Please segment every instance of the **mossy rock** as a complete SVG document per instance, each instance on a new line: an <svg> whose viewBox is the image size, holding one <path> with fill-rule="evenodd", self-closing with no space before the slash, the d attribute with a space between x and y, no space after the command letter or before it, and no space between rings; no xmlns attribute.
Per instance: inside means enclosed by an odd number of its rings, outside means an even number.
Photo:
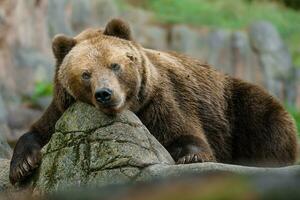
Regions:
<svg viewBox="0 0 300 200"><path fill-rule="evenodd" d="M66 111L56 125L56 131L53 135L50 141L43 149L43 158L42 163L34 178L34 185L37 189L48 192L76 186L89 186L87 185L100 186L122 183L131 182L140 174L143 169L156 164L173 164L174 162L169 154L149 132L137 117L131 111L126 111L114 117L106 115L89 105L82 103L77 103Z"/></svg>

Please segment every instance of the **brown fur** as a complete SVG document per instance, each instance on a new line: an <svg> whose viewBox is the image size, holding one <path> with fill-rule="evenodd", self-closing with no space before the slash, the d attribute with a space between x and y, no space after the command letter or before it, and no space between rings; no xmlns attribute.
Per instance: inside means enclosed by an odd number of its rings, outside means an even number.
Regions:
<svg viewBox="0 0 300 200"><path fill-rule="evenodd" d="M54 125L63 112L76 100L82 101L93 105L108 114L116 114L124 109L128 109L135 112L148 129L169 152L178 163L186 163L212 161L252 165L273 165L280 166L294 164L296 157L296 133L295 126L291 118L279 102L259 87L217 72L213 68L194 59L175 53L169 53L146 49L131 40L131 34L128 25L120 20L112 20L103 31L90 29L73 38L58 35L53 42L53 51L57 61L57 66L54 84L55 88L53 101L40 120L32 126L30 132L24 135L17 144L11 166L10 178L12 182L21 180L28 175L37 166L40 159L36 159L29 146L27 151L24 147L30 143L36 144L36 151L46 144L54 131ZM108 88L113 91L109 106L105 106L94 99L95 93L102 88ZM25 161L29 164L29 170L21 167ZM30 159L36 161L29 163Z"/></svg>

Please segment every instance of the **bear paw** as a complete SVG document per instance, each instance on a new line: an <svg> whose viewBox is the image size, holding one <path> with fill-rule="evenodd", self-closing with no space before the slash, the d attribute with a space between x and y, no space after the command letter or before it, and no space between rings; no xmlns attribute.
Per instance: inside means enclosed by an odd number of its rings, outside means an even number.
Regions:
<svg viewBox="0 0 300 200"><path fill-rule="evenodd" d="M37 168L39 165L41 161L41 151L40 145L32 141L28 141L24 140L20 140L17 144L15 148L14 152L10 165L10 170L9 177L10 181L13 185L18 182L22 181L31 174L32 174L33 170Z"/></svg>
<svg viewBox="0 0 300 200"><path fill-rule="evenodd" d="M198 163L207 162L216 162L215 158L211 155L204 153L196 153L194 154L188 154L178 159L176 163L179 164Z"/></svg>

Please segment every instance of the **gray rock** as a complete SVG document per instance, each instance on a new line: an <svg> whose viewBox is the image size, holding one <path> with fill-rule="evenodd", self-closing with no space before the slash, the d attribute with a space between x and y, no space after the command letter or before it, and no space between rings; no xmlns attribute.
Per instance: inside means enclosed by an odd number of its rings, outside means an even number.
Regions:
<svg viewBox="0 0 300 200"><path fill-rule="evenodd" d="M5 20L3 24L0 25L0 38L1 42L0 53L0 80L0 90L4 100L7 105L18 104L21 102L20 93L22 94L23 89L26 88L32 87L32 83L34 82L34 78L37 78L31 70L27 70L28 66L24 67L27 63L20 63L18 59L21 51L23 51L23 55L27 53L28 50L33 50L40 55L43 54L44 58L50 60L50 40L48 34L48 28L45 18L46 8L47 1L42 1L28 0L28 1L4 0L1 6L0 12L3 16ZM35 57L39 55L33 55L30 59L39 59ZM30 78L32 82L27 82ZM44 71L44 66L42 67Z"/></svg>
<svg viewBox="0 0 300 200"><path fill-rule="evenodd" d="M158 164L171 164L175 163L168 153L156 140L148 131L133 113L126 111L116 117L109 117L92 107L82 103L78 103L66 111L56 125L56 132L52 137L48 145L43 148L43 161L39 170L35 178L36 181L34 185L40 190L47 191L59 190L73 186L94 185L102 186L133 181L138 174L145 168L151 165Z"/></svg>
<svg viewBox="0 0 300 200"><path fill-rule="evenodd" d="M250 40L253 50L258 54L261 65L263 69L264 74L265 86L271 93L281 99L287 99L286 93L287 87L285 87L287 81L292 77L293 73L293 68L290 54L279 34L275 27L269 22L262 21L254 23L250 28L249 33Z"/></svg>
<svg viewBox="0 0 300 200"><path fill-rule="evenodd" d="M18 1L14 0L12 4L13 9L8 12L12 14L8 15L9 24L13 26L7 29L11 31L7 34L10 34L14 40L12 41L15 45L28 48L35 48L39 51L49 53L49 46L50 40L48 34L48 28L47 21L45 15L47 11L47 1L41 1L37 2L36 0Z"/></svg>
<svg viewBox="0 0 300 200"><path fill-rule="evenodd" d="M71 8L72 12L71 17L71 21L72 29L76 31L77 32L79 32L83 30L87 27L89 27L91 26L93 21L92 18L92 6L90 1L82 0L72 0L71 3Z"/></svg>
<svg viewBox="0 0 300 200"><path fill-rule="evenodd" d="M195 58L201 59L204 60L208 60L209 56L209 48L208 46L209 44L207 35L200 32L192 29L187 26L183 25L175 25L174 27L173 25L170 35L170 49L187 54Z"/></svg>
<svg viewBox="0 0 300 200"><path fill-rule="evenodd" d="M116 3L115 0L91 0L93 1L89 1L91 5L92 9L92 14L94 21L95 25L96 25L99 27L104 27L109 20L120 16L120 12Z"/></svg>
<svg viewBox="0 0 300 200"><path fill-rule="evenodd" d="M7 113L2 97L0 93L0 158L10 158L12 154L12 151L10 147L7 142L7 136L10 135L10 131L7 125Z"/></svg>
<svg viewBox="0 0 300 200"><path fill-rule="evenodd" d="M25 95L30 95L34 89L35 83L40 82L51 82L53 78L54 74L53 66L55 62L46 55L37 51L36 49L28 48L22 48L18 47L15 52L15 58L14 56L16 66L18 73L15 78L17 87L16 88L18 93Z"/></svg>
<svg viewBox="0 0 300 200"><path fill-rule="evenodd" d="M1 125L0 123L0 158L6 159L10 159L12 155L12 150L10 146L8 145L7 141L6 136L10 134L10 131L7 125L2 123Z"/></svg>
<svg viewBox="0 0 300 200"><path fill-rule="evenodd" d="M144 46L142 47L159 50L167 50L168 45L167 42L167 32L165 29L158 26L149 25L147 26L146 26L141 30L139 34L135 40L136 40Z"/></svg>
<svg viewBox="0 0 300 200"><path fill-rule="evenodd" d="M137 41L142 43L141 44L146 44L145 48L146 47L152 48L153 46L157 46L161 47L160 44L150 44L146 41L152 40L155 38L153 37L159 38L164 37L164 30L157 30L161 28L160 27L153 24L153 14L145 10L133 7L127 7L123 9L122 8L120 13L120 17L128 22L132 31L133 38ZM148 35L152 33L160 34L158 36L150 35ZM159 40L155 39L155 42L159 42ZM168 41L164 41L163 44L164 44Z"/></svg>
<svg viewBox="0 0 300 200"><path fill-rule="evenodd" d="M252 43L254 49L262 53L264 52L269 53L267 52L277 51L277 50L282 48L283 43L281 38L278 32L274 26L270 23L266 21L260 21L251 25L249 32Z"/></svg>
<svg viewBox="0 0 300 200"><path fill-rule="evenodd" d="M143 29L145 24L148 24L153 21L153 13L147 11L136 7L130 7L130 6L121 10L120 15L123 18L129 22L134 28L139 29L137 30Z"/></svg>
<svg viewBox="0 0 300 200"><path fill-rule="evenodd" d="M138 181L148 181L158 179L180 177L191 175L195 175L219 173L225 173L241 175L250 176L256 175L260 175L289 176L296 176L300 175L300 166L298 165L286 167L278 168L268 168L250 167L235 165L226 164L218 163L212 163L206 162L208 163L201 163L178 165L155 165L151 166L144 170L139 175L136 179Z"/></svg>
<svg viewBox="0 0 300 200"><path fill-rule="evenodd" d="M6 122L7 118L7 112L2 96L0 92L0 123L2 122Z"/></svg>
<svg viewBox="0 0 300 200"><path fill-rule="evenodd" d="M257 55L252 51L247 33L239 31L236 31L232 33L231 40L232 60L233 74L234 76L251 82L263 86L263 78L262 69L259 62Z"/></svg>
<svg viewBox="0 0 300 200"><path fill-rule="evenodd" d="M284 81L284 90L285 94L284 95L285 99L284 100L285 104L295 107L296 106L297 108L297 102L298 90L297 92L300 83L299 80L299 75L297 74L297 70L300 70L295 67L293 67L293 69L291 71L292 74L291 77Z"/></svg>
<svg viewBox="0 0 300 200"><path fill-rule="evenodd" d="M231 32L226 30L219 29L219 30L212 31L209 35L208 41L209 45L209 48L208 63L211 64L221 71L232 75L233 73L233 69L231 60L232 56L231 45Z"/></svg>
<svg viewBox="0 0 300 200"><path fill-rule="evenodd" d="M0 82L0 86L1 96L4 103L6 107L12 106L16 106L21 104L21 97L17 94L15 90L14 90L4 83L1 82L1 79Z"/></svg>
<svg viewBox="0 0 300 200"><path fill-rule="evenodd" d="M10 128L15 129L28 129L30 125L40 117L42 113L41 111L28 108L24 106L19 106L17 107L9 108L8 110L7 121Z"/></svg>
<svg viewBox="0 0 300 200"><path fill-rule="evenodd" d="M47 18L49 33L50 38L54 37L55 34L62 33L68 35L72 35L73 32L68 14L70 12L66 12L70 2L69 0L49 0L48 3Z"/></svg>
<svg viewBox="0 0 300 200"><path fill-rule="evenodd" d="M20 106L15 106L11 107L8 109L7 122L8 126L10 129L10 133L11 134L7 135L7 139L10 144L15 144L19 138L21 136L28 131L28 130L32 123L33 123L41 116L42 112L42 111L29 108L19 105Z"/></svg>
<svg viewBox="0 0 300 200"><path fill-rule="evenodd" d="M197 37L197 33L193 31L188 27L184 25L176 25L178 26L173 26L171 32L171 41L172 39L170 46L172 50L177 51L178 51L189 54L192 50L194 46L196 43Z"/></svg>
<svg viewBox="0 0 300 200"><path fill-rule="evenodd" d="M42 96L44 97L39 97L36 101L37 105L43 110L46 110L47 108L50 104L53 98L52 96Z"/></svg>
<svg viewBox="0 0 300 200"><path fill-rule="evenodd" d="M6 191L10 188L12 188L12 187L9 181L9 170L10 160L6 159L4 159L0 158L0 192Z"/></svg>
<svg viewBox="0 0 300 200"><path fill-rule="evenodd" d="M89 1L81 0L71 0L73 1L68 0L67 4L70 8L71 12L69 20L70 21L66 22L71 24L71 28L74 32L79 33L86 28L95 27L101 27L103 28L109 20L113 18L120 17L120 12L115 0L93 0Z"/></svg>
<svg viewBox="0 0 300 200"><path fill-rule="evenodd" d="M153 17L152 13L149 12L142 9L139 9L131 7L126 7L126 8L120 10L120 17L126 19L124 20L128 21L131 27L133 37L135 41L137 41L147 48L161 50L168 50L167 29L157 24L153 24Z"/></svg>

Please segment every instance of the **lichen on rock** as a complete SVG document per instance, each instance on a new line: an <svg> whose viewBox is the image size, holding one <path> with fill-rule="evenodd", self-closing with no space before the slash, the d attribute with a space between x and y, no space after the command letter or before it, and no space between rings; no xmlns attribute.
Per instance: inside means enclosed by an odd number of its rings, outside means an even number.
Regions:
<svg viewBox="0 0 300 200"><path fill-rule="evenodd" d="M89 105L82 103L77 103L66 111L56 125L56 131L53 135L50 141L43 149L43 160L41 165L34 178L34 186L40 190L51 191L76 186L84 186L89 185L98 186L114 184L134 181L141 171L149 166L156 164L173 164L174 162L169 154L149 132L137 117L129 111L125 111L117 116L108 116Z"/></svg>

